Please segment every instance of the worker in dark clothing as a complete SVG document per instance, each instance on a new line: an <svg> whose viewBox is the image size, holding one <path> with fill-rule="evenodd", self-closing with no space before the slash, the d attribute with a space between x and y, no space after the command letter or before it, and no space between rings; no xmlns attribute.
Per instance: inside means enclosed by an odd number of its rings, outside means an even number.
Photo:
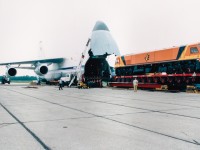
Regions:
<svg viewBox="0 0 200 150"><path fill-rule="evenodd" d="M63 83L61 79L59 81L59 90L63 90L63 89L62 86L63 88Z"/></svg>

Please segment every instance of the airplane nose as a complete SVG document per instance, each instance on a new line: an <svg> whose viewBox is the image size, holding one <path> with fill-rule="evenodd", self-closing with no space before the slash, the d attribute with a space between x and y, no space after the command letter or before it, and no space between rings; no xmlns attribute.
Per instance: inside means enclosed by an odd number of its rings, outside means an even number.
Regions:
<svg viewBox="0 0 200 150"><path fill-rule="evenodd" d="M101 21L97 21L93 29L93 31L102 30L104 30L109 31L109 30L105 23Z"/></svg>
<svg viewBox="0 0 200 150"><path fill-rule="evenodd" d="M91 39L91 43L90 47L93 54L95 56L110 55L115 54L116 56L120 55L120 53L118 47L109 30L105 23L101 22L102 21L97 21L93 29Z"/></svg>

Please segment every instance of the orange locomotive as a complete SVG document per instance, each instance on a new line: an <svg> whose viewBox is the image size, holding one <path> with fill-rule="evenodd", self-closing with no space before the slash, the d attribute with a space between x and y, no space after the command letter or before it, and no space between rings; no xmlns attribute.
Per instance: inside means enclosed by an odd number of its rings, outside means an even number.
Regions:
<svg viewBox="0 0 200 150"><path fill-rule="evenodd" d="M184 46L176 47L167 49L148 52L137 54L133 54L122 56L117 56L115 65L116 73L116 81L121 82L132 82L133 76L138 78L140 83L155 83L171 85L184 86L189 84L198 83L200 82L198 76L200 72L200 43L195 44L187 45Z"/></svg>

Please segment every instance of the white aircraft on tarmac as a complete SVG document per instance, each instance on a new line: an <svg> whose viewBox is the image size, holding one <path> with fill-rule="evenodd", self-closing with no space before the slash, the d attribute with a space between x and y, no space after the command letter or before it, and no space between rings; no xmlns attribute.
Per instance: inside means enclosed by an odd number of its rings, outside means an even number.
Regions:
<svg viewBox="0 0 200 150"><path fill-rule="evenodd" d="M17 69L32 69L38 75L40 80L44 80L47 82L53 80L58 80L63 77L69 77L69 75L77 75L77 71L78 72L84 75L84 79L87 81L105 80L109 80L110 76L113 72L112 67L110 67L109 62L108 64L107 58L112 55L116 55L114 56L120 55L118 48L116 43L112 37L106 24L100 21L97 21L93 29L91 37L88 41L86 45L86 47L83 53L82 54L80 61L78 65L73 65L72 62L74 63L72 60L61 58L44 59L36 60L24 61L16 62L0 63L1 67L3 65L7 67L6 73L6 77L8 77L15 76L17 73ZM87 58L85 62L82 60L86 59ZM26 66L29 65L31 66Z"/></svg>

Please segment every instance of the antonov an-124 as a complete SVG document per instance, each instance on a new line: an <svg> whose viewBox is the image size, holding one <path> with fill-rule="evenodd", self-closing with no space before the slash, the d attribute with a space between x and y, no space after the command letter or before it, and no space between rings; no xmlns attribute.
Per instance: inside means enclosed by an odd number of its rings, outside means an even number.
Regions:
<svg viewBox="0 0 200 150"><path fill-rule="evenodd" d="M77 80L82 80L85 82L91 82L99 86L101 85L100 82L109 81L114 73L114 70L108 62L108 58L114 56L114 57L120 55L118 47L115 41L111 35L109 30L105 23L101 22L102 21L97 21L92 31L92 34L87 43L85 49L82 53L80 52L81 57L79 63L75 64L71 59L59 58L45 59L35 60L16 62L1 63L0 65L5 65L7 69L5 76L8 78L17 75L17 69L32 69L38 75L38 79L48 82L52 80L59 80L60 78L67 79L68 84L73 83L70 81L77 82Z"/></svg>

